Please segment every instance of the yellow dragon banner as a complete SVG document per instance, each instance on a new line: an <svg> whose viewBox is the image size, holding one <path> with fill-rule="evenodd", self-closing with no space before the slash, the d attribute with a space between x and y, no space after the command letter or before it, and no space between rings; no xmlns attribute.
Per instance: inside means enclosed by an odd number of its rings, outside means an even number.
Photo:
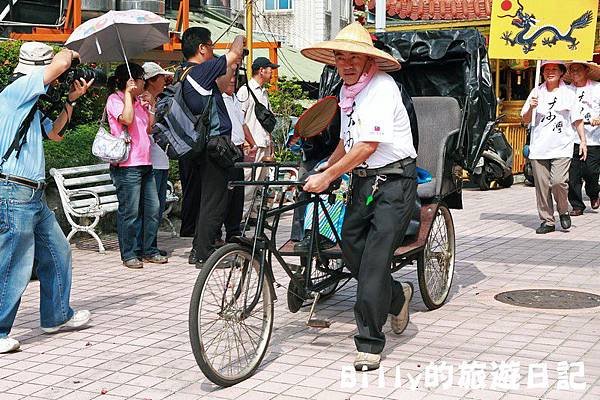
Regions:
<svg viewBox="0 0 600 400"><path fill-rule="evenodd" d="M598 0L495 0L492 7L489 46L489 54L491 58L511 59L591 60L596 37L596 26L598 7Z"/></svg>

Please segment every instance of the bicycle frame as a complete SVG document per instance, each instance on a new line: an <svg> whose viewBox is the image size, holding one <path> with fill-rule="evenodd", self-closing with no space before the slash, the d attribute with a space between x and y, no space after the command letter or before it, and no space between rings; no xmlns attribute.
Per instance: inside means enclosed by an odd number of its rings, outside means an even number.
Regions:
<svg viewBox="0 0 600 400"><path fill-rule="evenodd" d="M303 185L302 181L292 181L278 180L279 167L297 167L297 163L260 163L236 163L235 168L251 168L254 177L257 168L271 167L275 169L275 180L255 181L233 181L228 184L232 186L254 186L261 187L262 191L261 202L259 206L255 233L252 238L239 238L242 243L248 245L252 242L252 260L258 250L260 263L257 289L253 299L247 307L245 306L244 316L250 313L258 303L264 279L264 274L268 273L270 278L275 281L272 268L273 255L296 287L302 288L304 297L321 290L343 279L352 277L351 273L325 268L319 268L321 272L330 275L315 284L311 284L312 260L314 256L323 264L329 260L320 249L318 240L319 224L319 207L324 213L326 220L333 232L337 243L341 246L341 240L335 228L332 220L319 194L312 194L309 198L284 207L285 195L280 198L278 207L267 210L268 198L266 194L269 187L278 186ZM284 213L306 205L313 203L312 228L311 226L312 240L307 253L302 256L305 260L305 267L301 278L292 269L280 253L276 245L276 236L281 216ZM248 270L243 270L238 288L242 288ZM270 239L265 233L265 228L271 232ZM268 218L274 218L271 226L268 222Z"/></svg>

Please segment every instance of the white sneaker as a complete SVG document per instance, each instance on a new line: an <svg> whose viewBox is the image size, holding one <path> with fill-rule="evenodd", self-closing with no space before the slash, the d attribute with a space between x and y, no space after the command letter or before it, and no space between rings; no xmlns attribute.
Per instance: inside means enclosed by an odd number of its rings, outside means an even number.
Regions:
<svg viewBox="0 0 600 400"><path fill-rule="evenodd" d="M381 354L375 354L362 352L358 352L355 358L354 365L356 371L368 371L378 369L380 365Z"/></svg>
<svg viewBox="0 0 600 400"><path fill-rule="evenodd" d="M54 333L59 331L62 327L76 328L80 327L88 323L91 317L90 311L86 310L80 310L76 311L71 319L60 325L53 327L46 328L41 326L42 331L46 333Z"/></svg>
<svg viewBox="0 0 600 400"><path fill-rule="evenodd" d="M3 338L0 338L0 354L14 351L20 348L20 344L17 340L7 337Z"/></svg>

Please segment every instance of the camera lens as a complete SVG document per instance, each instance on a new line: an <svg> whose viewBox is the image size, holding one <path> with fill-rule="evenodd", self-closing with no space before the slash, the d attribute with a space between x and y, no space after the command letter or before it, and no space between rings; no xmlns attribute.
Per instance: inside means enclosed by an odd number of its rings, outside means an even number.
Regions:
<svg viewBox="0 0 600 400"><path fill-rule="evenodd" d="M107 81L107 77L103 70L99 68L78 68L74 70L74 80L84 79L86 81L94 80L93 86L102 86L106 85Z"/></svg>

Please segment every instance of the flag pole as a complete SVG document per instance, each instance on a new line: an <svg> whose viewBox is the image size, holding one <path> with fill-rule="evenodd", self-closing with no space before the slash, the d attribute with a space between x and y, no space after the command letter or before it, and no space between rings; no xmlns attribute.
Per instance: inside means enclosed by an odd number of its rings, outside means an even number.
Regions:
<svg viewBox="0 0 600 400"><path fill-rule="evenodd" d="M541 60L537 60L536 63L536 68L535 83L534 88L536 96L534 97L538 98L538 102L539 100L539 92L538 88L540 84L541 76ZM533 108L532 115L532 119L530 124L532 128L533 127L535 126L535 114L536 110L534 109Z"/></svg>

